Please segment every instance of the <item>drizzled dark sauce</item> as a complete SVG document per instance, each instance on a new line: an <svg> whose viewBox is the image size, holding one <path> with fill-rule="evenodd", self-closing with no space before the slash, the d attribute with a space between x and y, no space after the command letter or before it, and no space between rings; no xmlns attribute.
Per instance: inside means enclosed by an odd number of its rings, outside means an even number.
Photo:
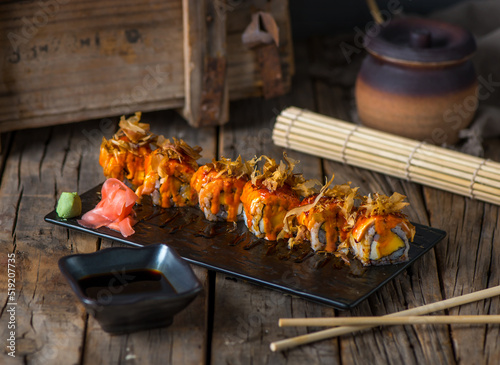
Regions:
<svg viewBox="0 0 500 365"><path fill-rule="evenodd" d="M266 254L266 256L273 255L277 253L278 252L277 241L273 242L270 242L267 249Z"/></svg>
<svg viewBox="0 0 500 365"><path fill-rule="evenodd" d="M259 255L263 257L275 257L281 261L289 261L299 265L307 265L307 269L318 270L327 268L340 269L345 268L346 264L342 259L331 254L316 254L308 244L299 245L289 249L287 240L269 241L257 237L247 230L243 222L234 223L222 221L212 222L206 220L203 214L198 208L188 207L161 209L153 206L154 212L137 209L138 219L158 228L151 227L151 235L157 235L162 233L180 242L188 242L202 250L208 248L251 251L252 259L258 259ZM353 270L348 266L352 276L362 276L365 271L362 266L354 264ZM145 196L144 206L151 204ZM351 258L350 263L358 261ZM140 217L144 213L144 217Z"/></svg>
<svg viewBox="0 0 500 365"><path fill-rule="evenodd" d="M359 277L363 276L367 269L366 267L362 265L359 261L355 260L351 260L350 269L350 275L354 276L355 277Z"/></svg>
<svg viewBox="0 0 500 365"><path fill-rule="evenodd" d="M233 233L237 232L238 228L237 224L236 223L232 223L231 226L231 228L228 228L227 232L232 233Z"/></svg>
<svg viewBox="0 0 500 365"><path fill-rule="evenodd" d="M243 235L237 235L229 244L229 246L235 246L237 245L244 239L245 235L246 234L241 234Z"/></svg>
<svg viewBox="0 0 500 365"><path fill-rule="evenodd" d="M201 237L206 238L208 239L213 238L219 234L217 231L217 227L214 223L210 223L202 230L201 230L194 234L196 238L197 237Z"/></svg>
<svg viewBox="0 0 500 365"><path fill-rule="evenodd" d="M331 255L328 255L326 256L315 264L315 268L318 269L319 269L325 266L331 261L332 257Z"/></svg>
<svg viewBox="0 0 500 365"><path fill-rule="evenodd" d="M313 252L309 251L304 253L300 256L295 259L294 262L297 263L301 263L308 259L309 258L315 255Z"/></svg>
<svg viewBox="0 0 500 365"><path fill-rule="evenodd" d="M169 231L166 231L170 234L172 234L177 232L180 230L184 229L189 226L194 222L196 221L196 217L190 217L183 222L183 224L172 227L173 228Z"/></svg>
<svg viewBox="0 0 500 365"><path fill-rule="evenodd" d="M264 243L263 240L253 237L251 237L248 233L247 236L241 242L242 245L245 250L249 250L259 245Z"/></svg>
<svg viewBox="0 0 500 365"><path fill-rule="evenodd" d="M144 222L152 219L156 217L161 215L163 213L159 210L155 211L154 211L149 214L141 219L141 222Z"/></svg>

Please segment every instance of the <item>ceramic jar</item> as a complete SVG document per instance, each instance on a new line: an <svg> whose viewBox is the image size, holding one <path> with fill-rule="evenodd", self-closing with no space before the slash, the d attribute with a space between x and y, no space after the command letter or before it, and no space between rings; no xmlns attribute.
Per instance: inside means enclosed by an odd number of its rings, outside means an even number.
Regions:
<svg viewBox="0 0 500 365"><path fill-rule="evenodd" d="M471 59L476 47L473 36L466 30L450 24L419 18L395 19L381 29L379 33L373 37L365 36L365 44L368 54L364 60L356 82L356 100L359 116L364 125L403 136L437 144L453 144L457 142L459 131L470 124L477 108L477 79Z"/></svg>

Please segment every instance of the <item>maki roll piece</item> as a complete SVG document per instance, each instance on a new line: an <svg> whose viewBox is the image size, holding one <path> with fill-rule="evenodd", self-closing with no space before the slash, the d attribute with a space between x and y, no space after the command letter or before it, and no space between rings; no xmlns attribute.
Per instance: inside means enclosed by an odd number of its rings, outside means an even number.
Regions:
<svg viewBox="0 0 500 365"><path fill-rule="evenodd" d="M406 197L398 193L394 193L391 197L375 193L374 198L370 196L364 198L362 204L359 208L358 214L350 235L350 242L351 250L356 258L360 260L364 266L375 265L384 265L408 261L409 242L412 242L415 234L415 228L401 212L401 210L410 203L403 202Z"/></svg>
<svg viewBox="0 0 500 365"><path fill-rule="evenodd" d="M289 236L286 232L282 232L284 225L284 218L288 211L296 207L300 204L300 195L306 191L312 183L313 186L316 182L308 181L306 182L301 174L294 174L293 169L297 161L288 158L284 155L285 163L282 161L278 164L272 159L266 156L262 156L266 161L263 167L263 172L256 170L252 173L252 177L245 185L241 199L243 203L245 218L245 223L249 230L259 238L264 238L268 240L275 240L279 238L288 238Z"/></svg>
<svg viewBox="0 0 500 365"><path fill-rule="evenodd" d="M172 138L173 142L159 135L157 142L158 148L151 153L149 158L145 162L145 170L146 174L143 184L137 188L136 195L140 198L145 195L150 195L154 204L166 208L173 207L192 206L197 204L196 193L190 186L191 178L198 168L196 160L201 157L200 153L202 149L198 146L192 147L182 140Z"/></svg>
<svg viewBox="0 0 500 365"><path fill-rule="evenodd" d="M309 241L314 251L325 251L331 253L336 251L339 245L347 241L349 237L349 233L355 220L355 211L354 202L357 195L358 188L351 188L349 184L338 185L328 188L333 179L322 188L320 193L313 194L304 199L299 206L288 213L286 219L285 230L294 233L294 237L289 240L289 245L290 249L294 244L299 244L305 241ZM295 217L290 225L288 222L290 221L289 217Z"/></svg>
<svg viewBox="0 0 500 365"><path fill-rule="evenodd" d="M131 184L136 187L143 183L145 174L145 161L151 153L151 144L154 144L156 138L149 130L150 126L146 123L140 123L141 112L136 112L135 115L127 119L123 115L119 123L120 129L111 139L107 140L103 137L100 149L99 163L103 168L105 178L115 178L121 181L128 179Z"/></svg>
<svg viewBox="0 0 500 365"><path fill-rule="evenodd" d="M256 163L256 159L244 162L240 156L234 161L224 158L218 161L214 159L212 162L200 167L191 180L191 188L198 193L198 201L200 208L204 213L207 220L212 221L220 220L230 222L236 222L242 218L243 207L241 200L241 196L245 185L249 179L254 167Z"/></svg>

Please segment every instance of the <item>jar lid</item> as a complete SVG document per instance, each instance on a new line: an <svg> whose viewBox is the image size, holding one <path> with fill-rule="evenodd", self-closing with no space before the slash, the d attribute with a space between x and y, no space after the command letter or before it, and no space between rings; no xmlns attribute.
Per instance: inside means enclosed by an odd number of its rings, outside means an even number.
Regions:
<svg viewBox="0 0 500 365"><path fill-rule="evenodd" d="M476 51L476 44L473 36L468 30L448 23L427 19L415 18L394 19L385 25L380 23L380 31L373 35L367 34L365 38L365 45L367 50L374 55L399 61L414 63L451 63L463 60L471 56Z"/></svg>

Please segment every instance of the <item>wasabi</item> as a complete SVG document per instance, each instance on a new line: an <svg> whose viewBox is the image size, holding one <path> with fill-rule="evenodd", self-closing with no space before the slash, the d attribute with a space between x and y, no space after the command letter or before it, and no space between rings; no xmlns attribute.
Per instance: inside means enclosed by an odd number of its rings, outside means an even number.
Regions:
<svg viewBox="0 0 500 365"><path fill-rule="evenodd" d="M60 218L66 219L76 217L80 215L82 210L82 206L80 196L75 192L63 192L60 197L56 208L56 212Z"/></svg>

